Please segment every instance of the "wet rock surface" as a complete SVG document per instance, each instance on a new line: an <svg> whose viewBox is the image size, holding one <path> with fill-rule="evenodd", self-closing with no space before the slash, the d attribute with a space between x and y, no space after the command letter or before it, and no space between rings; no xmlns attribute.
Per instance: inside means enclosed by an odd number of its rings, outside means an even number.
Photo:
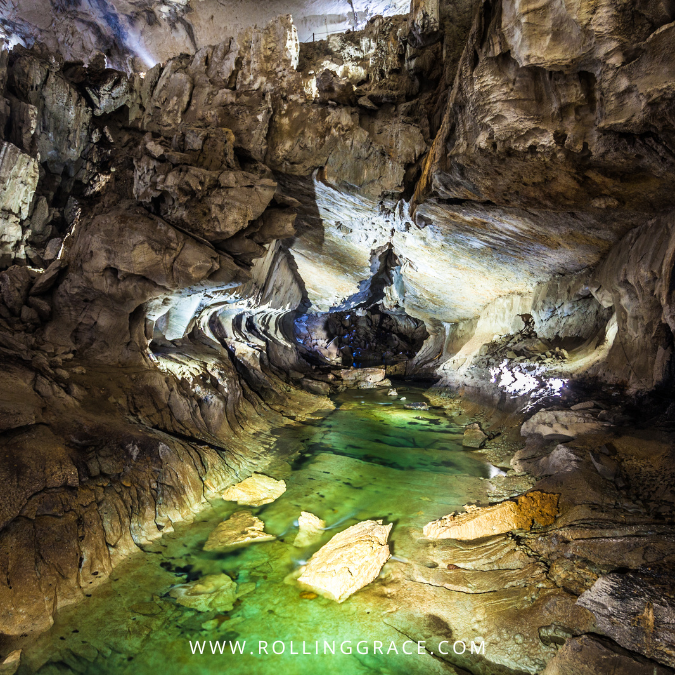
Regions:
<svg viewBox="0 0 675 675"><path fill-rule="evenodd" d="M253 543L275 540L275 536L264 532L264 522L247 511L242 511L235 513L219 525L212 531L204 545L204 551L226 551Z"/></svg>
<svg viewBox="0 0 675 675"><path fill-rule="evenodd" d="M232 486L225 491L222 496L225 501L236 501L239 505L257 506L261 506L272 502L285 492L286 486L283 480L277 480L265 475L255 473L243 481Z"/></svg>
<svg viewBox="0 0 675 675"><path fill-rule="evenodd" d="M381 521L365 521L350 527L333 537L330 542L311 557L298 579L299 583L337 602L343 602L354 593L374 580L391 554L386 542L393 524L383 525Z"/></svg>

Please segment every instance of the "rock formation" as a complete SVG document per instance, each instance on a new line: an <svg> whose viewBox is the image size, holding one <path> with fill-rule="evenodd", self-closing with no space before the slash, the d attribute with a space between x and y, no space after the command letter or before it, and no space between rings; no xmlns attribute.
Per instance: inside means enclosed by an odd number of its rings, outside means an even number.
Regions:
<svg viewBox="0 0 675 675"><path fill-rule="evenodd" d="M552 524L557 514L558 495L534 491L521 496L515 501L507 501L490 507L480 508L470 505L466 506L466 513L457 515L452 514L427 524L423 530L424 536L431 539L449 539L470 540L518 530L530 530L534 525L543 526Z"/></svg>
<svg viewBox="0 0 675 675"><path fill-rule="evenodd" d="M261 474L253 473L250 477L230 487L223 493L222 498L227 501L236 501L239 505L256 506L261 506L272 502L284 493L286 489L286 483L282 480L276 480L268 476Z"/></svg>
<svg viewBox="0 0 675 675"><path fill-rule="evenodd" d="M311 513L303 511L298 519L298 524L299 530L294 540L293 545L300 548L309 546L317 542L321 537L326 526L326 522Z"/></svg>
<svg viewBox="0 0 675 675"><path fill-rule="evenodd" d="M131 554L145 548L218 496L252 506L270 504L282 493L297 451L276 447L273 430L333 407L327 396L351 388L388 390L396 377L434 378L429 398L466 428L465 444L506 474L489 479L491 502L433 521L414 535L434 565L394 563L386 584L400 593L403 628L440 641L501 601L524 646L516 648L486 618L480 625L498 646L482 660L454 659L452 665L477 672L569 672L575 662L634 671L674 667L668 566L672 563L674 369L675 131L675 11L669 2L462 0L365 1L275 0L252 10L230 2L53 3L30 0L0 6L0 94L0 634L0 645L50 628L55 612L82 600ZM387 558L390 526L368 521L338 534L311 558L300 580L338 603L375 578ZM219 611L236 600L235 581L221 575L176 590L177 600ZM210 535L207 551L270 538L256 517L238 512ZM324 523L303 513L297 542L314 545ZM469 596L455 618L447 599L453 592ZM420 597L429 610L423 621L407 612Z"/></svg>
<svg viewBox="0 0 675 675"><path fill-rule="evenodd" d="M275 540L275 536L264 532L265 523L247 511L241 511L235 513L216 527L210 534L203 548L206 551L226 551L253 543Z"/></svg>
<svg viewBox="0 0 675 675"><path fill-rule="evenodd" d="M203 612L214 610L225 612L232 609L237 597L238 586L227 574L213 574L205 576L198 580L185 585L175 587L170 594L181 605Z"/></svg>
<svg viewBox="0 0 675 675"><path fill-rule="evenodd" d="M382 525L382 521L363 521L337 534L315 554L311 557L298 579L299 583L328 598L340 603L375 579L390 555L387 539L393 525Z"/></svg>

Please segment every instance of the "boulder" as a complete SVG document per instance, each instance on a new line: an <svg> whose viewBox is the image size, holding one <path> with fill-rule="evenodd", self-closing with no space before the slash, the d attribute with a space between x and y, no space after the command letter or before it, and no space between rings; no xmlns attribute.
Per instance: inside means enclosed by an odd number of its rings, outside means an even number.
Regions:
<svg viewBox="0 0 675 675"><path fill-rule="evenodd" d="M610 673L614 675L667 675L671 670L622 649L612 642L589 635L581 635L567 640L564 645L547 665L541 675L594 675L602 673Z"/></svg>
<svg viewBox="0 0 675 675"><path fill-rule="evenodd" d="M203 612L212 611L224 612L232 610L237 597L237 585L227 574L212 574L190 583L175 587L170 592L170 596L183 606Z"/></svg>
<svg viewBox="0 0 675 675"><path fill-rule="evenodd" d="M606 430L609 425L597 420L591 413L566 410L561 411L542 411L537 413L523 424L521 428L521 435L526 436L538 434L548 440L570 440L579 436L596 433L601 433Z"/></svg>
<svg viewBox="0 0 675 675"><path fill-rule="evenodd" d="M316 543L321 537L326 526L326 522L311 513L302 511L298 521L299 531L293 543L294 546L302 548Z"/></svg>
<svg viewBox="0 0 675 675"><path fill-rule="evenodd" d="M274 501L286 491L286 483L282 480L276 480L268 476L261 474L253 473L253 475L237 484L228 488L222 495L223 499L227 501L236 501L239 505L256 506L260 506L270 503Z"/></svg>
<svg viewBox="0 0 675 675"><path fill-rule="evenodd" d="M398 393L396 389L392 388L388 390L388 396L397 397L398 395Z"/></svg>
<svg viewBox="0 0 675 675"><path fill-rule="evenodd" d="M485 442L489 437L483 432L479 423L471 423L465 429L462 444L465 447L476 449L482 448Z"/></svg>
<svg viewBox="0 0 675 675"><path fill-rule="evenodd" d="M265 523L247 511L241 511L235 513L229 518L218 525L210 534L203 548L204 551L224 551L243 546L251 543L274 540L276 536L264 532Z"/></svg>
<svg viewBox="0 0 675 675"><path fill-rule="evenodd" d="M299 583L323 596L341 603L354 593L374 580L391 554L387 542L388 536L393 524L383 525L381 520L375 521L370 520L361 522L348 528L335 536L324 546L311 557L298 579Z"/></svg>
<svg viewBox="0 0 675 675"><path fill-rule="evenodd" d="M466 513L456 515L452 513L438 520L428 523L423 529L424 536L430 539L451 539L470 540L504 533L514 530L530 530L535 523L540 526L553 524L558 512L558 495L534 491L521 496L514 501L506 501L489 507L481 508L470 505L466 505Z"/></svg>

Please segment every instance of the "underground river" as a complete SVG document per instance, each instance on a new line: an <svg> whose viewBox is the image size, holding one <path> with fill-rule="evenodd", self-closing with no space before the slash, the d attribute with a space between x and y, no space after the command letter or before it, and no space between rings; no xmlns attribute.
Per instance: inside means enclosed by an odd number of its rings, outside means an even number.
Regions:
<svg viewBox="0 0 675 675"><path fill-rule="evenodd" d="M425 400L421 389L399 386L399 398L388 397L385 390L349 390L334 397L335 409L310 422L277 429L276 451L284 461L277 477L286 480L287 491L273 503L251 510L265 522L265 531L277 535L276 541L256 543L229 553L203 552L204 541L217 524L245 506L215 499L190 522L179 523L152 546L116 567L109 581L94 589L86 602L60 610L52 629L24 648L21 672L138 674L161 673L367 673L453 672L434 654L407 643L405 615L398 614L400 601L387 591L387 577L410 560L424 563L417 542L424 524L472 502L485 501L485 479L497 471L461 447L461 431L441 409L417 410L404 408L406 403ZM378 519L394 525L388 542L394 557L383 569L379 578L341 604L303 591L293 580L295 570L334 535L361 520ZM173 586L223 571L235 580L242 595L230 612L201 612L179 605L169 594ZM320 542L304 550L293 545L301 510L316 514L328 523ZM209 643L228 641L223 654L212 655ZM382 653L375 650L374 641L382 642ZM198 643L206 644L202 655ZM260 646L266 641L268 654ZM329 653L334 642L336 655Z"/></svg>

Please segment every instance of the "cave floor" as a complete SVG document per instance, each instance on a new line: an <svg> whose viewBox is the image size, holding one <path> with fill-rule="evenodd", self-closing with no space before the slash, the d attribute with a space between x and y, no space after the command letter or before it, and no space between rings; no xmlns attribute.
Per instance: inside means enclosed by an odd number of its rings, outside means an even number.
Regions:
<svg viewBox="0 0 675 675"><path fill-rule="evenodd" d="M21 671L48 673L231 673L273 673L458 672L448 663L407 643L404 655L403 644L412 634L419 635L419 626L406 630L406 621L415 622L414 600L410 619L393 621L402 603L390 586L407 564L395 559L385 565L379 578L341 604L303 593L292 578L297 568L336 533L361 520L378 519L395 523L389 540L393 555L406 561L424 556L417 540L424 524L472 502L486 503L486 480L497 470L461 447L461 430L440 409L410 410L403 403L425 400L421 389L398 387L406 401L389 398L384 390L347 391L333 398L337 409L309 422L277 430L277 451L284 457L294 456L293 468L285 478L288 490L272 504L251 509L278 538L227 553L202 552L204 542L217 523L243 507L217 499L188 523L180 523L151 546L118 566L107 583L97 586L84 603L61 609L51 630L24 647ZM248 591L229 612L199 612L179 605L168 594L172 586L223 571L235 579L240 589ZM320 542L306 550L293 547L300 510L316 514L329 524ZM209 640L245 643L242 653L233 654L229 642L223 653L210 654ZM191 644L206 640L205 654L192 654ZM352 654L340 654L340 644L351 640ZM368 654L357 654L356 642L367 641ZM337 646L335 655L324 654L324 641ZM384 643L384 654L373 654L374 640ZM259 641L268 642L269 655L259 654ZM317 640L320 654L302 655L303 640L307 652L315 652ZM284 645L284 654L271 654L274 641L279 652Z"/></svg>

